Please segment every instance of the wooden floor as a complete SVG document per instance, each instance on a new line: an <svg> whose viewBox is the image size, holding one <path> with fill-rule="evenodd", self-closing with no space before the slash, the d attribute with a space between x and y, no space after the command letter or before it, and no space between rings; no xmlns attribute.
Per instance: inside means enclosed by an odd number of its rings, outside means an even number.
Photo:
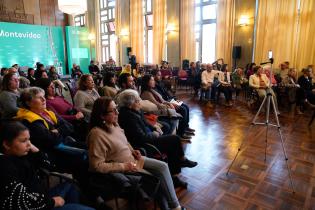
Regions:
<svg viewBox="0 0 315 210"><path fill-rule="evenodd" d="M185 152L187 157L198 162L198 166L192 169L186 168L182 170L181 178L189 183L187 190L178 188L176 191L181 204L189 210L210 210L214 209L227 210L237 210L241 209L256 210L279 209L286 210L315 209L315 133L313 128L315 123L309 128L308 123L312 114L309 109L305 115L291 117L287 110L280 107L281 114L279 118L286 152L289 159L288 162L292 177L295 194L292 193L280 137L277 129L273 127L269 128L266 148L266 127L257 125L250 129L252 120L257 111L249 109L242 98L234 101L233 107L226 107L220 104L211 109L187 92L183 90L176 95L190 106L190 127L196 129L196 134L192 140L192 144L184 144ZM226 173L242 142L244 142L244 146L227 176ZM119 209L128 209L128 204L122 201ZM265 122L265 117L263 113L258 122ZM273 112L269 120L274 121ZM153 209L152 205L148 205L146 209ZM265 162L265 147L267 157ZM112 202L110 206L115 207Z"/></svg>
<svg viewBox="0 0 315 210"><path fill-rule="evenodd" d="M189 183L188 190L177 189L177 194L182 205L190 210L229 209L233 210L242 209L281 209L285 210L292 209L315 209L315 146L314 131L307 126L310 118L310 111L307 115L291 117L283 109L279 118L284 141L284 145L287 152L289 167L291 171L295 194L292 193L286 165L278 130L273 127L269 128L267 140L267 158L264 162L266 131L265 126L255 126L249 131L251 122L255 112L249 110L245 103L237 100L232 108L221 105L211 108L199 103L198 99L193 97L187 92L182 91L178 94L190 107L190 127L196 129L196 136L192 139L192 143L185 146L186 154L189 158L199 162L198 166L192 169L183 169L181 177ZM226 175L227 169L235 156L243 140L244 146L236 160L228 175ZM262 116L260 121L266 121ZM270 120L274 119L272 114Z"/></svg>

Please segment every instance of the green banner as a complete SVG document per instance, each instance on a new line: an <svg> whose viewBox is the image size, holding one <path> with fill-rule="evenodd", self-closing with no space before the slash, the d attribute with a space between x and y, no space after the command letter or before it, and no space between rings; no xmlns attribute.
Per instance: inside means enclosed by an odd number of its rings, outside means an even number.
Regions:
<svg viewBox="0 0 315 210"><path fill-rule="evenodd" d="M47 66L48 65L55 65L61 74L65 74L64 48L63 35L63 31L62 27L36 25L20 24L12 23L0 22L0 67L10 67L16 63L21 66L34 67L36 62L40 62Z"/></svg>
<svg viewBox="0 0 315 210"><path fill-rule="evenodd" d="M94 55L94 49L90 49L91 43L89 42L91 42L88 38L89 33L87 28L86 27L66 26L66 33L67 49L68 67L71 72L71 70L73 63L74 63L80 66L83 73L89 73L88 68L91 58L91 54Z"/></svg>

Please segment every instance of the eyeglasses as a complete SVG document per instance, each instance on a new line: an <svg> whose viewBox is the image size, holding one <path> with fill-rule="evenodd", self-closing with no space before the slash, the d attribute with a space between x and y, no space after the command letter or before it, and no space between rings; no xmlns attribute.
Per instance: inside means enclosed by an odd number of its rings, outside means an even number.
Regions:
<svg viewBox="0 0 315 210"><path fill-rule="evenodd" d="M111 113L119 113L117 107L116 107L114 108L113 109L113 110L105 112L108 114Z"/></svg>

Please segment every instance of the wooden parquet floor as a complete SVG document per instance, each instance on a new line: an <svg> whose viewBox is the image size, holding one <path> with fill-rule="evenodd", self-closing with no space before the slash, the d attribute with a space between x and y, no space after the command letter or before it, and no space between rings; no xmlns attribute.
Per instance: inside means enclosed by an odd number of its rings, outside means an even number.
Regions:
<svg viewBox="0 0 315 210"><path fill-rule="evenodd" d="M266 148L267 158L264 162L266 131L265 126L255 126L249 131L250 125L255 112L249 110L245 103L237 100L232 108L221 105L211 108L199 103L198 99L193 97L186 92L181 92L177 95L190 106L190 127L196 129L196 134L192 140L192 144L185 144L185 151L188 158L199 162L198 167L183 169L180 176L189 183L187 190L177 188L177 194L182 205L191 210L206 210L215 209L230 210L246 209L250 210L263 209L315 209L315 142L313 125L310 129L307 125L310 119L311 112L301 116L289 117L289 113L283 111L279 118L284 139L284 145L287 152L289 167L291 171L295 193L294 195L291 189L286 165L278 130L273 127L269 129ZM227 169L237 152L239 147L244 139L244 146L236 160L228 175L226 175ZM270 121L274 119L271 113ZM260 119L264 122L264 115Z"/></svg>

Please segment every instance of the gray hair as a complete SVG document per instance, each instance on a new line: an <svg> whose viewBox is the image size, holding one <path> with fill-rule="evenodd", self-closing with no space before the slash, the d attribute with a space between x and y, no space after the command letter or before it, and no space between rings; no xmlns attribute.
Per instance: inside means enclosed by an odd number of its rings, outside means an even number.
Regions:
<svg viewBox="0 0 315 210"><path fill-rule="evenodd" d="M42 89L38 87L29 87L31 88L27 88L22 91L20 98L20 100L22 107L29 109L30 108L28 104L29 104L29 103L37 94L42 93L45 95L45 91Z"/></svg>
<svg viewBox="0 0 315 210"><path fill-rule="evenodd" d="M130 89L126 89L117 95L116 100L115 100L119 107L129 107L133 104L141 99L138 92L136 90Z"/></svg>

